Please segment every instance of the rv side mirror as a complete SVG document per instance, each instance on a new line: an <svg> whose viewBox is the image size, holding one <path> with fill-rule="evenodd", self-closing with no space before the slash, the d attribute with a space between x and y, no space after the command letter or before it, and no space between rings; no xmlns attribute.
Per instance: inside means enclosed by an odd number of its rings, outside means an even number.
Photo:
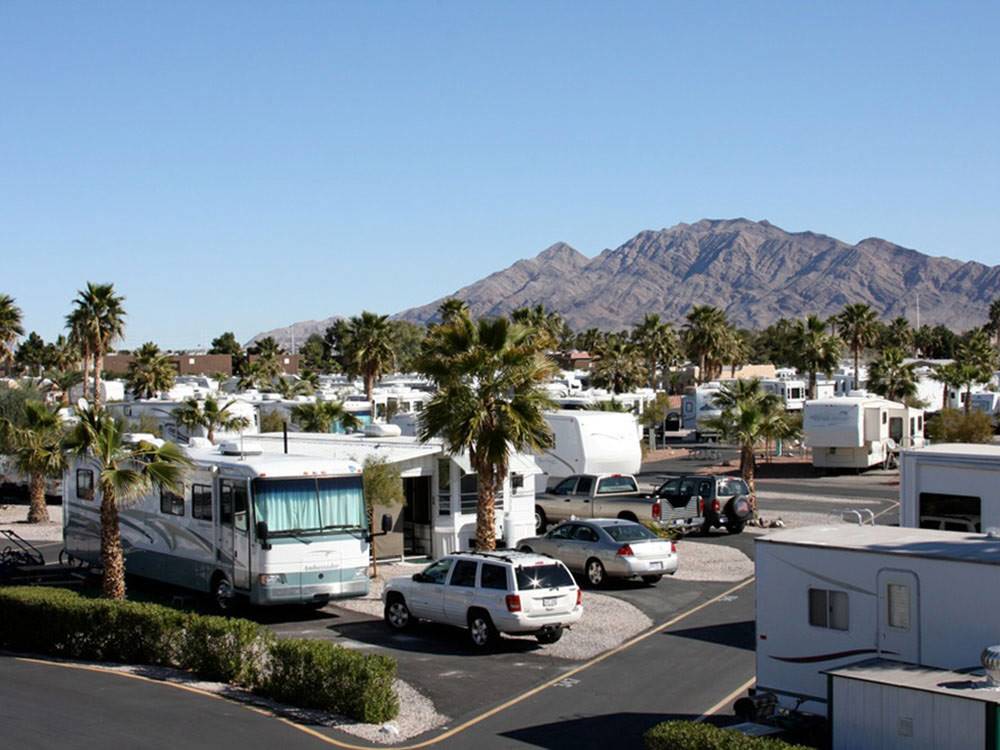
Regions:
<svg viewBox="0 0 1000 750"><path fill-rule="evenodd" d="M381 518L381 530L383 534L387 534L391 532L393 525L393 520L391 514L383 514Z"/></svg>
<svg viewBox="0 0 1000 750"><path fill-rule="evenodd" d="M266 542L268 535L268 524L264 521L258 521L256 525L256 535L259 541Z"/></svg>

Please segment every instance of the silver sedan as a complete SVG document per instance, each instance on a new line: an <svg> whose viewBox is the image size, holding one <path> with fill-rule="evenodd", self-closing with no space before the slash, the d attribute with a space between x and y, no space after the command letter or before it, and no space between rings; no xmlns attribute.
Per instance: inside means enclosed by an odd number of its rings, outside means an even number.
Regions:
<svg viewBox="0 0 1000 750"><path fill-rule="evenodd" d="M569 521L561 524L542 536L521 540L516 547L522 551L546 554L561 561L572 571L584 574L586 581L597 588L609 578L640 578L648 584L655 584L666 574L674 574L678 565L676 546L672 541L661 539L640 524L622 519L589 519L585 521Z"/></svg>

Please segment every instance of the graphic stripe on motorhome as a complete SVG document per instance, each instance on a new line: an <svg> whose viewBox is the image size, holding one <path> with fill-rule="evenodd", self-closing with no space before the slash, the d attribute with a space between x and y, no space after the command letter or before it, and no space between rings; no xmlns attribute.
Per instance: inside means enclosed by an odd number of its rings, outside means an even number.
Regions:
<svg viewBox="0 0 1000 750"><path fill-rule="evenodd" d="M878 654L899 655L895 652L870 648L868 649L858 649L817 655L793 657L769 656L772 659L783 662L804 664L809 663L816 663L824 661L869 654Z"/></svg>
<svg viewBox="0 0 1000 750"><path fill-rule="evenodd" d="M130 509L129 513L141 513L146 520L143 526L123 513L119 513L119 521L122 526L140 533L152 544L156 544L156 540L146 529L150 529L158 534L164 544L170 549L176 549L178 536L194 541L210 553L215 549L212 542L191 528L179 525L166 526L164 521L152 513L146 513ZM101 524L99 510L81 506L80 513L84 516L92 516L88 520L99 529ZM74 520L70 519L70 525L74 525Z"/></svg>
<svg viewBox="0 0 1000 750"><path fill-rule="evenodd" d="M828 583L853 591L875 597L877 593L862 588L853 584L826 576L820 574L790 562L775 554L776 559L785 564L818 580Z"/></svg>

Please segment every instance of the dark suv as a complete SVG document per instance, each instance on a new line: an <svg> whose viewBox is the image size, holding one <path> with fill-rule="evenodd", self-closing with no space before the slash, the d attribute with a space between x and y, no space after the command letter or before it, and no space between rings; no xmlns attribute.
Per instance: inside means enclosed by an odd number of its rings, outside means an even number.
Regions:
<svg viewBox="0 0 1000 750"><path fill-rule="evenodd" d="M698 499L699 513L703 520L701 529L706 535L713 528L725 527L729 533L736 534L741 532L752 514L748 487L745 481L739 477L704 475L688 475L668 479L657 489L656 495L674 506L686 505L693 497Z"/></svg>

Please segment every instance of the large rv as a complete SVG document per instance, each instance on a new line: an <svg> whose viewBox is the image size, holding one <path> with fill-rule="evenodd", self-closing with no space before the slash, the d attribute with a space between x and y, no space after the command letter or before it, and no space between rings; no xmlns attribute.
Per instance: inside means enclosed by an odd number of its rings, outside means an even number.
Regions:
<svg viewBox="0 0 1000 750"><path fill-rule="evenodd" d="M804 380L791 378L761 379L761 386L764 391L778 396L784 402L786 411L802 411L805 401L808 396L808 387Z"/></svg>
<svg viewBox="0 0 1000 750"><path fill-rule="evenodd" d="M612 473L635 474L639 472L642 460L639 431L635 417L629 413L582 410L561 410L545 413L545 419L554 436L554 446L535 455L535 461L543 473L536 476L535 492L545 492L548 487L571 475Z"/></svg>
<svg viewBox="0 0 1000 750"><path fill-rule="evenodd" d="M705 421L721 416L721 409L715 404L715 397L722 388L721 383L714 381L686 388L681 401L681 425L683 429L699 432L705 429Z"/></svg>
<svg viewBox="0 0 1000 750"><path fill-rule="evenodd" d="M228 607L237 596L259 605L292 604L322 604L331 599L364 595L368 590L369 532L362 487L361 466L352 462L303 456L241 453L238 445L185 449L194 466L186 472L180 493L157 489L120 511L120 524L127 572L213 595L221 609ZM72 556L93 564L100 564L101 499L96 467L86 458L71 463L63 485L64 546Z"/></svg>
<svg viewBox="0 0 1000 750"><path fill-rule="evenodd" d="M1000 500L996 491L1000 483L1000 446L977 444L941 444L903 452L901 456L900 517L902 526L969 532L1000 528Z"/></svg>
<svg viewBox="0 0 1000 750"><path fill-rule="evenodd" d="M849 396L812 400L805 403L803 422L804 443L812 449L813 465L822 468L864 469L887 463L894 449L920 447L924 442L923 410L910 408L903 404L868 395L863 392L853 392Z"/></svg>
<svg viewBox="0 0 1000 750"><path fill-rule="evenodd" d="M827 715L827 672L872 657L945 669L977 667L982 649L997 642L1000 606L991 594L1000 588L1000 539L984 535L881 526L832 525L783 530L756 540L756 694L771 693L782 707L812 714Z"/></svg>

